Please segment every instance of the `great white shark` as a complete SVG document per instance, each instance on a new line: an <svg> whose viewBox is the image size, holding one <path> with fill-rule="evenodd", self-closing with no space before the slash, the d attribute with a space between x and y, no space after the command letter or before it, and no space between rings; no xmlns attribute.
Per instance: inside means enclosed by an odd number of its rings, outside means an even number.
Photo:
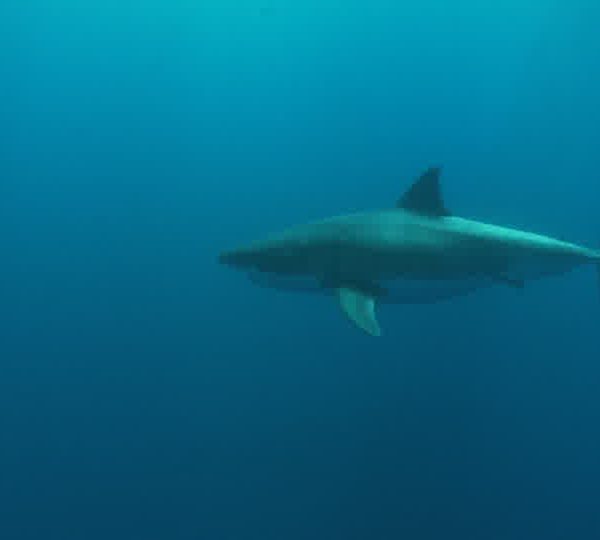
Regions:
<svg viewBox="0 0 600 540"><path fill-rule="evenodd" d="M218 261L248 272L252 280L261 285L283 289L334 293L344 314L361 329L374 336L382 334L376 316L377 302L415 303L430 302L467 294L482 287L495 284L521 288L526 281L550 275L559 274L586 263L595 263L600 285L600 251L538 234L466 219L452 215L445 205L440 188L440 168L432 167L419 177L398 201L395 208L337 216L294 227L252 244L221 254Z"/></svg>

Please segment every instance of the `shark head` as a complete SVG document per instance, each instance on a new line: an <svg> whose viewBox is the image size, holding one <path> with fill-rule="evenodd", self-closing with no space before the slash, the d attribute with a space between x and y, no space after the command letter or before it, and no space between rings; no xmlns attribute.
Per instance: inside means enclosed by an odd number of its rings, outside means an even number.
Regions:
<svg viewBox="0 0 600 540"><path fill-rule="evenodd" d="M264 271L287 274L297 274L309 272L311 259L310 254L311 248L310 243L294 236L290 233L285 233L271 238L220 254L218 260L221 264L246 271Z"/></svg>

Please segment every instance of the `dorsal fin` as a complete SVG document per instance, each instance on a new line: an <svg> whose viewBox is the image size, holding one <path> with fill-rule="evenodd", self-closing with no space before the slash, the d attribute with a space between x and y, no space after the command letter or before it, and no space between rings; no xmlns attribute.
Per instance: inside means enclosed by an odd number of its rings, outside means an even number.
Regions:
<svg viewBox="0 0 600 540"><path fill-rule="evenodd" d="M423 173L400 199L397 203L397 207L425 215L438 217L451 215L446 208L441 193L439 176L442 170L438 167L432 167Z"/></svg>

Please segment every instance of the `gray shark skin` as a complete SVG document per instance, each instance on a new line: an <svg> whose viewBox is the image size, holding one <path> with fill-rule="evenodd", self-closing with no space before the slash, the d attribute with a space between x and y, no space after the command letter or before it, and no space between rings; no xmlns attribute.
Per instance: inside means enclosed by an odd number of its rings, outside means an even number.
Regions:
<svg viewBox="0 0 600 540"><path fill-rule="evenodd" d="M291 228L258 242L221 254L218 260L224 264L247 271L254 282L268 287L335 294L344 314L361 329L372 335L381 335L375 311L377 302L418 303L433 302L470 293L482 287L498 284L521 289L526 281L565 272L584 263L596 263L600 279L600 252L542 235L465 219L451 215L442 199L439 180L440 168L429 168L412 186L398 202L395 208L333 217Z"/></svg>

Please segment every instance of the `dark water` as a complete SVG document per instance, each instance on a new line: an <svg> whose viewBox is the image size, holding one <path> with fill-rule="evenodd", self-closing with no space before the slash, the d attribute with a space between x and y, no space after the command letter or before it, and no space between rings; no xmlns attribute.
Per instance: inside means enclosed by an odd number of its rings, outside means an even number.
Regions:
<svg viewBox="0 0 600 540"><path fill-rule="evenodd" d="M0 539L205 539L595 539L600 537L600 376L598 291L591 270L530 285L523 291L496 289L435 306L383 306L379 316L386 335L377 341L353 330L330 299L261 290L215 262L217 252L291 224L351 210L392 205L411 180L428 165L442 164L448 204L456 213L555 235L592 246L600 244L600 132L599 9L585 0L359 2L251 0L3 2L0 11Z"/></svg>

